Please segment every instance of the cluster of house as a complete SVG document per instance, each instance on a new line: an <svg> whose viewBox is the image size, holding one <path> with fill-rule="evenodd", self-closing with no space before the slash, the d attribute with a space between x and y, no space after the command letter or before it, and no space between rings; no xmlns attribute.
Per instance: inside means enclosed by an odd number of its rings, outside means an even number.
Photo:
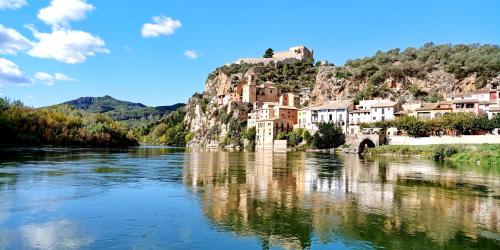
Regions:
<svg viewBox="0 0 500 250"><path fill-rule="evenodd" d="M293 99L294 94L286 94L279 96L276 103L268 100L248 115L248 127L256 126L256 147L263 149L272 149L275 136L280 132L293 130L293 128L301 128L306 129L312 133L317 132L319 123L334 123L340 126L345 134L355 135L361 132L360 124L365 123L391 120L399 116L406 115L427 119L440 118L444 113L463 112L471 112L477 115L492 117L500 113L500 89L482 89L474 92L452 95L445 101L434 103L415 104L409 103L402 104L398 102L380 98L360 101L358 105L349 100L328 102L322 105L297 109L301 103Z"/></svg>
<svg viewBox="0 0 500 250"><path fill-rule="evenodd" d="M298 111L298 118L296 127L315 131L318 129L317 124L323 122L332 122L341 126L345 134L356 134L360 132L360 124L365 123L391 120L399 116L406 115L418 117L424 119L431 119L438 118L447 113L470 112L480 116L487 116L491 118L495 115L500 113L500 89L482 89L477 91L467 93L451 95L444 101L440 101L436 103L407 103L403 104L393 101L380 98L360 101L358 105L354 105L352 101L339 101L329 102L321 106L304 108Z"/></svg>
<svg viewBox="0 0 500 250"><path fill-rule="evenodd" d="M253 71L246 74L246 80L238 84L229 95L217 96L215 101L221 105L228 103L249 103L253 105L253 111L247 116L247 127L256 127L256 147L260 149L272 149L274 145L274 139L278 133L291 131L295 128L303 128L313 133L317 132L319 123L334 123L340 126L345 134L357 134L361 132L360 124L365 123L391 120L398 116L407 115L427 119L432 119L440 117L445 113L460 112L471 112L477 115L484 115L490 118L500 113L500 89L483 89L468 93L450 95L446 101L440 101L436 103L402 103L380 98L360 101L356 106L351 100L331 101L319 106L301 108L309 99L309 89L303 89L300 94L282 93L271 81L258 85L256 81L256 75Z"/></svg>
<svg viewBox="0 0 500 250"><path fill-rule="evenodd" d="M303 107L309 99L309 89L305 88L298 94L288 93L283 93L271 82L257 84L256 76L259 72L259 67L255 67L241 78L245 79L234 85L229 94L223 91L215 97L213 101L220 105L247 104L253 104L253 111L247 116L247 127L256 127L256 148L261 149L273 149L275 136L282 132L288 132L296 128L306 129L312 133L317 132L319 123L334 123L340 126L345 134L355 135L361 132L360 124L365 123L391 120L399 116L406 115L419 117L425 119L435 119L446 113L459 112L469 112L490 117L500 112L500 89L483 89L469 93L450 95L446 101L425 104L415 103L407 103L403 104L391 100L379 98L360 101L357 106L350 100L331 101L319 106ZM267 63L272 61L305 60L312 58L313 53L303 46L291 47L289 51L275 53L273 58L255 59L239 59L237 63Z"/></svg>

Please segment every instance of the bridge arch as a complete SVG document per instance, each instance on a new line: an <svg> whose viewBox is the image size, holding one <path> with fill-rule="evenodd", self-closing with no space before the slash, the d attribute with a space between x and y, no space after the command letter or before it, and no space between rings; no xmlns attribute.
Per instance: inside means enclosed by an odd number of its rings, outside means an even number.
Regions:
<svg viewBox="0 0 500 250"><path fill-rule="evenodd" d="M367 139L362 140L360 144L359 143L358 152L359 154L363 153L366 148L366 147L371 148L377 147L376 146L376 145L371 139L365 138Z"/></svg>

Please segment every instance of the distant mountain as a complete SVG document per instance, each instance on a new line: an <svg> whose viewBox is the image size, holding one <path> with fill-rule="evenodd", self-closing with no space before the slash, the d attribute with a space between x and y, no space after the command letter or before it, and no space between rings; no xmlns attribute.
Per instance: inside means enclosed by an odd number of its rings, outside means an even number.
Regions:
<svg viewBox="0 0 500 250"><path fill-rule="evenodd" d="M66 102L62 104L67 104L79 109L95 113L102 113L111 111L116 110L121 110L140 109L148 107L143 104L139 103L135 103L124 101L118 100L108 95L101 97L81 97L77 99Z"/></svg>
<svg viewBox="0 0 500 250"><path fill-rule="evenodd" d="M110 116L113 120L120 121L125 121L130 123L133 125L141 124L157 120L164 116L164 115L176 110L179 108L184 106L184 104L180 103L168 106L149 107L141 103L135 103L116 99L108 95L101 97L81 97L77 99L62 103L64 104L72 106L80 110L92 113L102 113Z"/></svg>

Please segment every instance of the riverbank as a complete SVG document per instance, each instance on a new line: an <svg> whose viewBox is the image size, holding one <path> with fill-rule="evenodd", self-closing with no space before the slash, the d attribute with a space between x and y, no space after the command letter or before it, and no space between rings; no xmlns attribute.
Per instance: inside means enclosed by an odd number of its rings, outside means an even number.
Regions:
<svg viewBox="0 0 500 250"><path fill-rule="evenodd" d="M500 167L500 144L484 144L472 145L468 144L462 145L455 144L453 145L432 145L416 146L394 145L384 145L379 147L367 149L364 154L383 155L392 155L424 158L438 160L448 160L458 162L466 162L484 166Z"/></svg>

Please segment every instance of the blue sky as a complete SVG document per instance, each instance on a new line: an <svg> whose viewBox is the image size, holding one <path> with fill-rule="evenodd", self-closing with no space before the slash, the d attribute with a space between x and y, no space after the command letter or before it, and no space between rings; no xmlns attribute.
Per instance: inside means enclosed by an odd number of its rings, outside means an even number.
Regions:
<svg viewBox="0 0 500 250"><path fill-rule="evenodd" d="M500 44L500 0L414 1L265 1L202 1L184 0L180 1L158 0L124 1L94 0L0 0L0 93L12 99L18 99L34 107L46 106L83 96L100 96L107 95L152 106L185 102L195 91L202 92L207 74L217 67L241 57L260 57L268 46L280 51L296 45L304 45L315 50L315 59L329 61L341 66L347 59L373 55L378 50L386 50L394 48L419 47L427 42L442 43L477 43Z"/></svg>

